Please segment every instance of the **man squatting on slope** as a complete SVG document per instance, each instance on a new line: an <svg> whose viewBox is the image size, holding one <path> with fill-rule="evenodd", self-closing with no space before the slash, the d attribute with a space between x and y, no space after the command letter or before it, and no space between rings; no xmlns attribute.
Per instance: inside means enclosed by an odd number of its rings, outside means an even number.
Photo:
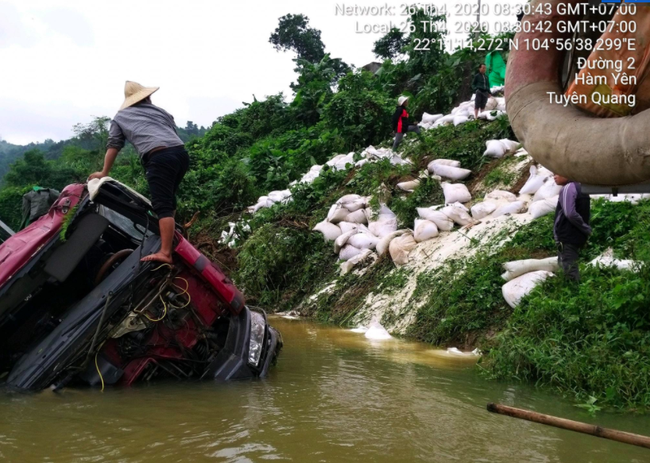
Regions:
<svg viewBox="0 0 650 463"><path fill-rule="evenodd" d="M126 139L133 144L142 161L151 194L152 206L159 219L161 242L160 252L144 257L142 261L157 261L172 264L172 250L175 225L176 191L189 166L189 157L182 140L178 137L173 117L167 112L151 103L150 95L159 89L159 87L146 88L134 82L127 81L125 87L125 101L111 123L103 170L89 175L89 180L108 176L119 151L124 147Z"/></svg>
<svg viewBox="0 0 650 463"><path fill-rule="evenodd" d="M581 184L570 180L559 175L555 175L554 178L557 185L564 186L560 192L558 204L556 210L554 225L554 236L558 249L558 260L566 276L578 282L580 278L578 265L579 251L585 245L592 230L589 224L590 220L590 197L581 191Z"/></svg>
<svg viewBox="0 0 650 463"><path fill-rule="evenodd" d="M393 150L395 151L402 141L404 135L408 132L414 132L418 134L420 133L420 127L416 125L409 125L409 116L406 110L408 103L408 97L400 96L398 100L398 105L392 119L392 128L395 133L395 138L393 146Z"/></svg>
<svg viewBox="0 0 650 463"><path fill-rule="evenodd" d="M479 112L483 112L485 110L488 100L491 95L489 78L486 74L486 64L481 64L478 71L473 80L472 85L472 89L475 93L475 119L478 119Z"/></svg>

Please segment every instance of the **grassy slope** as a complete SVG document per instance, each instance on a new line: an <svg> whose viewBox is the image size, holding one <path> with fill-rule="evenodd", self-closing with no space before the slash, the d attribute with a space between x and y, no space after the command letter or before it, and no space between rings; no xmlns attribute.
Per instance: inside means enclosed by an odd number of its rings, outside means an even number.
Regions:
<svg viewBox="0 0 650 463"><path fill-rule="evenodd" d="M444 268L418 275L418 285L411 300L419 309L408 335L438 345L480 346L488 354L482 365L487 373L498 378L516 378L552 386L564 393L572 393L581 401L593 396L602 404L620 407L645 407L650 401L650 388L645 380L650 362L646 360L650 342L647 309L650 299L646 272L635 274L583 267L584 281L578 286L569 284L560 276L548 282L529 296L515 312L505 303L502 294L501 264L512 260L547 257L555 254L552 232L552 216L547 216L521 228L505 246L496 249L484 243L480 252L470 259L449 262ZM345 193L381 196L398 214L402 226L411 226L416 207L439 203L440 192L436 182L425 182L411 195L405 196L394 187L401 180L414 177L433 158L459 159L476 174L468 183L478 191L487 184L518 183L503 169L513 161L507 159L488 163L481 156L486 139L512 137L506 121L493 124L474 123L427 132L421 140L406 145L403 150L416 162L414 167L397 169L387 163L374 164L346 172L327 172L312 185L300 186L294 192L294 202L262 211L251 220L252 233L240 249L235 277L256 302L279 311L301 306L303 312L322 321L346 325L359 310L370 293L390 294L406 284L405 270L396 270L389 258L383 258L362 275L351 274L337 278L338 268L331 246L309 230L325 217L329 206ZM622 257L645 259L650 248L650 204L607 203L600 201L593 204L593 235L583 254L583 261L590 260L612 246ZM319 291L334 281L327 291Z"/></svg>

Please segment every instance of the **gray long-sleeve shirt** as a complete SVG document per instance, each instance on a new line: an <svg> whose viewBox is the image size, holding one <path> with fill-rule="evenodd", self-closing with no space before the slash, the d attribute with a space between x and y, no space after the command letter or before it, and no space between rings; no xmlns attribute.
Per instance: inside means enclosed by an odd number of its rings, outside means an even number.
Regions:
<svg viewBox="0 0 650 463"><path fill-rule="evenodd" d="M162 147L166 148L180 146L184 144L177 134L173 116L163 109L149 103L140 103L121 110L113 118L109 131L108 148L115 148L119 150L123 148L126 140L133 144L140 157L155 148Z"/></svg>

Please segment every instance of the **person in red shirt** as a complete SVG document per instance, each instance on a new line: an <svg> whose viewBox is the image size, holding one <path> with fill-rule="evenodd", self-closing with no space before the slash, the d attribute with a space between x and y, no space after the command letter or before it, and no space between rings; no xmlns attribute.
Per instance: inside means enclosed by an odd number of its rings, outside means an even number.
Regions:
<svg viewBox="0 0 650 463"><path fill-rule="evenodd" d="M420 129L418 125L409 125L409 115L406 109L408 102L408 97L404 96L398 98L398 105L392 119L392 127L395 134L395 140L393 146L393 150L395 151L402 141L406 133L411 132L420 133Z"/></svg>

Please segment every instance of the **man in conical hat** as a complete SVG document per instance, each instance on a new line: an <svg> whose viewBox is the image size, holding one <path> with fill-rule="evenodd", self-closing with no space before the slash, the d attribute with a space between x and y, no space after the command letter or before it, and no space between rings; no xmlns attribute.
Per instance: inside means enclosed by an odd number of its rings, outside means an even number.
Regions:
<svg viewBox="0 0 650 463"><path fill-rule="evenodd" d="M143 257L142 261L157 261L172 264L172 250L175 225L176 191L189 166L189 157L182 140L178 137L173 117L166 111L152 104L150 97L160 87L145 87L135 82L127 81L125 85L125 100L111 123L103 170L90 175L88 180L104 177L108 175L119 152L124 146L127 139L135 147L145 168L146 176L151 194L152 206L159 219L161 247L158 253Z"/></svg>

